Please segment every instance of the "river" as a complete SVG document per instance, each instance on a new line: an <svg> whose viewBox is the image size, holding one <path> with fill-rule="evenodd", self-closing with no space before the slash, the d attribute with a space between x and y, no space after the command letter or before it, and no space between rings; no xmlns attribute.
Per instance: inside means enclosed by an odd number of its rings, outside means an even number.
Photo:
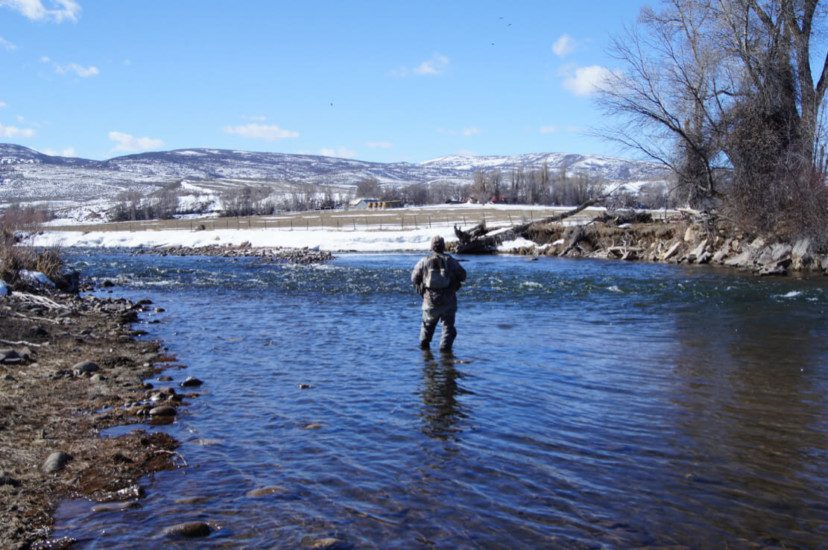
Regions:
<svg viewBox="0 0 828 550"><path fill-rule="evenodd" d="M746 547L754 544L819 547L828 535L828 279L762 279L714 268L518 257L466 257L469 281L459 293L458 338L453 357L418 350L419 300L408 282L413 255L343 255L330 264L301 267L225 258L137 256L74 251L70 258L91 277L115 280L114 296L151 299L166 312L145 314L139 327L161 340L188 369L169 373L176 384L189 375L205 380L200 393L165 430L179 440L187 467L141 480L147 494L137 508L93 513L93 503L72 499L59 506L54 535L78 538L80 548L192 547L192 542L162 540L161 530L172 524L199 519L220 528L198 544L205 547L298 547L329 536L355 548L594 547L670 545ZM270 494L253 498L248 492L265 486Z"/></svg>

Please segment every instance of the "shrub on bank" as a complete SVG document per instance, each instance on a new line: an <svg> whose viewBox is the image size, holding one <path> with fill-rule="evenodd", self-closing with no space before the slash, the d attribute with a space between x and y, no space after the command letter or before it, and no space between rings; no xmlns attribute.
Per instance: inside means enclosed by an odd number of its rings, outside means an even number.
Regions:
<svg viewBox="0 0 828 550"><path fill-rule="evenodd" d="M24 288L32 285L21 276L21 272L39 272L44 274L61 290L76 291L77 283L77 274L66 270L66 266L59 249L55 248L40 250L25 246L18 246L14 233L3 228L0 238L0 280L5 282L13 288Z"/></svg>

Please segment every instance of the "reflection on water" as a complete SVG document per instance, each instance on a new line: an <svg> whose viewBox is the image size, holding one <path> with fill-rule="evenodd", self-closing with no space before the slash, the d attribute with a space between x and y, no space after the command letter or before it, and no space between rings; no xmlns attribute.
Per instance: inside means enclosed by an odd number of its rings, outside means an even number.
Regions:
<svg viewBox="0 0 828 550"><path fill-rule="evenodd" d="M295 267L219 258L138 257L79 253L88 273L120 282L116 292L134 298L149 297L168 311L147 318L161 323L141 326L165 342L189 369L172 373L174 385L189 374L206 381L200 398L164 430L180 440L189 468L144 479L147 495L138 508L98 511L82 501L65 502L58 512L56 535L77 537L82 548L191 547L190 543L163 540L161 530L174 523L204 519L222 527L198 546L294 548L333 536L355 547L613 547L684 545L693 547L820 546L828 539L828 351L827 280L766 280L706 269L584 261L474 258L465 263L471 278L460 294L456 356L424 353L418 349L419 299L407 283L414 256L346 256L326 266Z"/></svg>
<svg viewBox="0 0 828 550"><path fill-rule="evenodd" d="M438 361L430 350L423 350L424 365L423 369L424 379L424 385L422 395L424 405L423 412L423 433L430 437L444 440L452 438L459 430L456 423L467 415L458 399L458 394L469 393L458 385L458 379L462 376L456 368L457 358L451 353L441 353Z"/></svg>

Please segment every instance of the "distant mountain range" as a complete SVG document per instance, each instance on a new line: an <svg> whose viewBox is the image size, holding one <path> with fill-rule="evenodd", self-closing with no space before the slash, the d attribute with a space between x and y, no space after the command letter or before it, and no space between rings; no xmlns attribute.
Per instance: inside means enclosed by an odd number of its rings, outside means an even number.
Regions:
<svg viewBox="0 0 828 550"><path fill-rule="evenodd" d="M663 166L653 163L579 154L542 153L507 156L448 156L420 163L380 163L321 156L211 149L186 149L121 156L102 161L47 155L16 144L0 144L0 206L12 203L44 203L59 209L108 207L123 190L134 190L147 194L173 183L188 183L190 188L199 190L237 185L260 184L273 186L275 192L288 190L298 184L330 185L339 188L353 187L364 178L373 177L385 185L404 185L413 183L470 182L476 171L500 169L504 174L519 169L536 169L546 165L550 170L586 174L614 183L625 183L666 179L667 173Z"/></svg>

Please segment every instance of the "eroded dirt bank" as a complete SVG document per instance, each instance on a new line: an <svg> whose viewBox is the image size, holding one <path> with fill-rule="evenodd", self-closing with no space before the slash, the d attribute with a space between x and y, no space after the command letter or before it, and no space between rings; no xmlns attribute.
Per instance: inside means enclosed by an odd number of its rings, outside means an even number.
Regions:
<svg viewBox="0 0 828 550"><path fill-rule="evenodd" d="M59 548L68 546L70 541L50 541L51 514L61 498L83 496L111 506L135 506L143 491L136 481L146 474L180 465L180 458L175 452L177 442L165 434L137 432L119 438L100 438L99 430L116 425L140 422L167 423L173 420L184 397L172 388L153 388L143 380L176 363L161 354L159 343L136 340L131 324L146 303L58 294L49 297L17 293L0 298L0 451L0 548Z"/></svg>

